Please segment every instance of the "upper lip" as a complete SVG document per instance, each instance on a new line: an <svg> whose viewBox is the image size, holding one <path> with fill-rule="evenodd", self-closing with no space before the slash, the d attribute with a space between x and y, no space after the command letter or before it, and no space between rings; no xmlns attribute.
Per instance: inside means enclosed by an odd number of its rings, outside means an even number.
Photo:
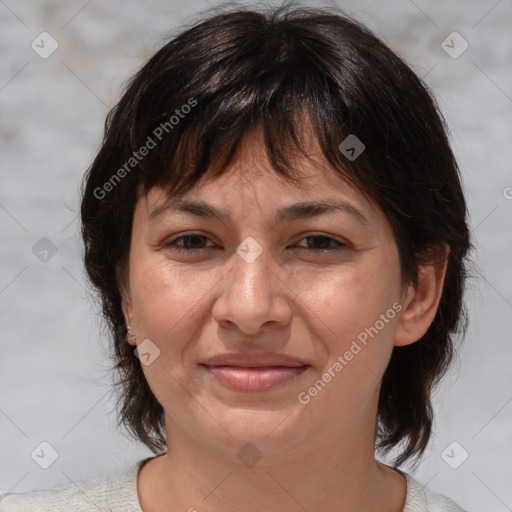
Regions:
<svg viewBox="0 0 512 512"><path fill-rule="evenodd" d="M310 366L299 359L292 356L280 353L247 354L237 353L226 353L216 355L205 360L201 364L208 366L224 366L247 367L293 367Z"/></svg>

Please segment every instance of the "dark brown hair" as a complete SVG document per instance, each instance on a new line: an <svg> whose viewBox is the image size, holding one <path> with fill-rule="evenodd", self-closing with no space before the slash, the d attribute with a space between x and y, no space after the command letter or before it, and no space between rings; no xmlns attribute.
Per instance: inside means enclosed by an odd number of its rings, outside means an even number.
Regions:
<svg viewBox="0 0 512 512"><path fill-rule="evenodd" d="M216 178L226 171L236 158L240 143L257 127L261 129L270 161L276 173L294 181L292 158L306 154L303 130L307 118L325 158L337 174L352 182L383 211L393 228L400 256L403 283L416 283L419 265L432 264L433 249L446 243L450 249L443 292L435 319L422 339L408 346L394 348L388 368L382 378L375 445L384 455L401 443L405 444L394 461L397 466L412 458L420 459L431 436L433 417L431 393L453 359L455 335L465 332L466 318L462 297L468 266L466 255L471 247L466 208L458 168L448 140L444 120L429 89L408 65L366 28L335 8L306 8L287 5L276 8L222 7L179 33L153 55L131 79L119 103L108 113L102 145L83 181L81 215L86 271L101 299L103 314L113 337L115 369L120 372L119 421L133 437L157 453L166 447L164 410L151 391L132 347L127 341L120 291L127 267L133 215L139 187L145 192L157 184L175 196L186 192L203 180ZM355 135L365 146L363 153L352 161L338 147L350 135Z"/></svg>

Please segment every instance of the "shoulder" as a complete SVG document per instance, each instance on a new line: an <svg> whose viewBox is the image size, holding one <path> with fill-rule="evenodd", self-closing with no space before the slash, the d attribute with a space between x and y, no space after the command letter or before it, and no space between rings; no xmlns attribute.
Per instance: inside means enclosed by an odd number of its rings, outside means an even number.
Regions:
<svg viewBox="0 0 512 512"><path fill-rule="evenodd" d="M403 512L467 512L446 496L435 493L423 485L410 475L402 471L402 473L406 479L407 483L407 490L405 506Z"/></svg>
<svg viewBox="0 0 512 512"><path fill-rule="evenodd" d="M140 506L137 493L137 476L138 470L143 461L140 461L123 471L92 479L64 485L48 490L38 490L25 493L9 494L0 496L0 512L55 512L62 511L87 512L100 510L111 512L142 512Z"/></svg>

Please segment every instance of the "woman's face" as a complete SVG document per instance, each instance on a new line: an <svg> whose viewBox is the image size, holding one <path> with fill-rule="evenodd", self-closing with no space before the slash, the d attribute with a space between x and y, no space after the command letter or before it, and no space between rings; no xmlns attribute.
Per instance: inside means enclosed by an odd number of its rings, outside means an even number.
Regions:
<svg viewBox="0 0 512 512"><path fill-rule="evenodd" d="M373 435L380 382L390 358L402 302L399 258L392 230L383 213L370 204L361 193L329 171L323 170L306 160L297 161L303 177L300 188L279 178L271 169L258 140L252 139L245 145L239 159L227 174L186 194L175 207L157 187L138 199L135 210L129 262L129 282L123 303L127 321L134 326L144 373L153 392L165 410L170 445L173 433L182 432L213 450L234 454L247 442L251 442L262 452L278 457L341 438ZM211 357L236 354L239 359L208 361ZM339 208L320 208L312 203L338 204ZM184 207L184 203L201 202L202 207Z"/></svg>

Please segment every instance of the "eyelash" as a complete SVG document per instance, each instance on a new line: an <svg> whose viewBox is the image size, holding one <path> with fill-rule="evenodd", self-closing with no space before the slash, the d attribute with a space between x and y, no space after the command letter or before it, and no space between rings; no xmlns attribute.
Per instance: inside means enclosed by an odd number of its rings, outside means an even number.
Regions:
<svg viewBox="0 0 512 512"><path fill-rule="evenodd" d="M183 235L166 244L166 247L168 247L175 251L183 253L189 253L207 250L214 248L211 247L187 248L176 244L176 241L191 238L196 238L209 239L204 235L196 234L192 233L192 234ZM326 239L331 242L335 242L339 246L329 249L322 249L300 248L308 253L330 253L339 251L346 247L346 244L325 235L309 235L302 238L301 241L310 238L317 238Z"/></svg>

